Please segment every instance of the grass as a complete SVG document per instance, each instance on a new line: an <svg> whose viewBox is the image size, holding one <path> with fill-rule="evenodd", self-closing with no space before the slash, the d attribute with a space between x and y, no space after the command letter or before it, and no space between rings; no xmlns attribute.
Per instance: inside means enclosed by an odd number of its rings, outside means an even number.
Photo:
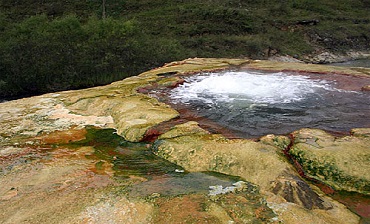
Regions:
<svg viewBox="0 0 370 224"><path fill-rule="evenodd" d="M106 84L130 76L171 61L192 57L249 57L259 59L267 58L270 51L283 55L288 54L299 58L318 50L329 50L335 53L351 50L370 50L370 0L339 0L334 2L330 0L263 0L259 1L245 0L215 1L175 0L106 0L106 19L102 19L102 1L98 0L77 1L47 0L42 1L30 0L18 1L0 0L0 97L7 97L25 94L31 95L68 89L73 89ZM299 21L319 21L314 24L300 25Z"/></svg>

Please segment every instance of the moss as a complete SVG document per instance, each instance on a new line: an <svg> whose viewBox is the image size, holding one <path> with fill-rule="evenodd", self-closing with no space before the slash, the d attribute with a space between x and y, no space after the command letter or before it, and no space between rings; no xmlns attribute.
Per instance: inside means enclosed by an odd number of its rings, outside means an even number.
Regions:
<svg viewBox="0 0 370 224"><path fill-rule="evenodd" d="M98 161L100 162L95 163L95 168L98 170L102 170L103 168L103 166L104 162L102 161Z"/></svg>
<svg viewBox="0 0 370 224"><path fill-rule="evenodd" d="M370 181L360 176L351 175L342 170L338 167L336 162L333 158L328 155L325 156L320 154L316 155L300 148L297 145L290 150L290 154L295 158L309 176L324 182L338 190L347 189L355 190L366 194L370 194Z"/></svg>

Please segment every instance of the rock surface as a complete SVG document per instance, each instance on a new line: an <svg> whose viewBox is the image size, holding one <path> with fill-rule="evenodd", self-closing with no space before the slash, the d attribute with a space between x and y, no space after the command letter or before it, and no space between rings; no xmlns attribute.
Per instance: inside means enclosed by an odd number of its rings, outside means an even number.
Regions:
<svg viewBox="0 0 370 224"><path fill-rule="evenodd" d="M364 91L370 91L370 85L365 85L367 86L363 86L362 89Z"/></svg>
<svg viewBox="0 0 370 224"><path fill-rule="evenodd" d="M353 136L335 137L321 130L309 129L303 129L293 133L294 139L294 144L288 152L296 158L308 175L329 185L338 190L354 191L369 195L370 191L370 138L369 140L370 129L358 129L352 131Z"/></svg>
<svg viewBox="0 0 370 224"><path fill-rule="evenodd" d="M318 63L322 64L329 63L333 63L347 61L359 59L364 58L369 58L370 55L369 52L363 52L351 51L341 55L335 54L331 52L327 51L320 52L322 53L317 52L316 55L310 55L306 57L304 57L305 61L307 61L311 63Z"/></svg>
<svg viewBox="0 0 370 224"><path fill-rule="evenodd" d="M300 177L290 158L286 156L288 147L294 159L300 162L305 172L312 177L334 188L369 194L369 129L353 129L351 136L337 138L319 130L305 129L294 132L291 137L270 135L260 137L259 141L246 139L228 139L221 135L210 133L193 121L186 121L173 127L158 137L154 143L145 143L137 149L133 142L141 142L147 131L159 124L176 118L180 115L176 110L152 97L138 92L140 88L172 87L183 81L179 76L201 71L241 68L269 70L288 70L333 73L361 76L370 74L369 69L328 67L317 65L233 59L199 59L195 58L173 63L109 85L87 89L61 92L0 103L0 223L191 223L343 223L359 223L360 217L335 200L327 196L318 188ZM219 190L224 194L190 193L167 196L160 192L167 191L154 188L168 182L167 176L150 176L150 169L122 176L122 169L131 169L122 162L130 162L123 159L137 152L149 148L160 157L178 165L174 175L198 171L214 171L243 179L244 184L236 188L215 185L211 190ZM154 193L147 195L135 194L134 189L144 188L145 183L153 188ZM107 129L104 135L91 137L91 128Z"/></svg>
<svg viewBox="0 0 370 224"><path fill-rule="evenodd" d="M310 188L312 187L302 180L292 166L282 154L280 151L289 144L289 140L281 136L271 139L265 137L263 141L257 142L252 140L240 139L230 140L218 135L210 134L199 128L195 132L194 122L190 122L185 124L179 125L158 138L154 145L154 150L157 155L181 166L190 171L216 171L222 173L239 176L259 186L268 203L275 213L279 215L280 220L286 223L294 223L289 214L291 210L301 214L301 219L311 220L314 215L317 222L325 222L334 223L343 220L354 223L359 220L348 211L343 210L343 206L318 192ZM334 217L329 214L336 213L341 215ZM282 206L286 208L281 210ZM187 132L190 128L191 132Z"/></svg>

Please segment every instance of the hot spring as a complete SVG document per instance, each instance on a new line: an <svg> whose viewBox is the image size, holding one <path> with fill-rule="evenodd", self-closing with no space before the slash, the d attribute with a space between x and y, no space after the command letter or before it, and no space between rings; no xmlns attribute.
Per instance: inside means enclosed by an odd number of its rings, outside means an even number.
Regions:
<svg viewBox="0 0 370 224"><path fill-rule="evenodd" d="M346 132L355 127L370 127L370 93L352 87L354 82L363 82L358 77L334 75L287 73L280 72L276 73L270 73L251 71L228 71L217 73L202 73L185 78L185 83L173 89L169 93L171 103L188 108L200 116L210 120L238 134L242 137L257 137L268 134L286 134L301 128L317 128L335 132Z"/></svg>

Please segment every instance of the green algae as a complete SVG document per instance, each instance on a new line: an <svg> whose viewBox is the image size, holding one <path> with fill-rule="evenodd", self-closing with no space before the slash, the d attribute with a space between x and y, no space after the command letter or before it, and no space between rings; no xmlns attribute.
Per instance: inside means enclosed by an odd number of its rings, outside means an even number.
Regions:
<svg viewBox="0 0 370 224"><path fill-rule="evenodd" d="M345 172L342 168L338 166L335 157L332 157L328 154L319 154L315 155L310 151L306 151L295 146L288 152L295 158L309 176L320 180L328 184L337 190L351 189L367 194L370 192L370 185L368 180L364 177L349 174Z"/></svg>
<svg viewBox="0 0 370 224"><path fill-rule="evenodd" d="M153 154L148 148L146 143L134 143L126 141L123 137L119 136L114 129L97 129L90 126L87 130L86 139L76 142L68 144L71 147L90 146L94 148L94 156L101 160L101 161L96 164L96 169L102 169L104 161L112 163L115 177L119 179L125 179L131 176L141 176L147 178L151 178L156 175L161 175L169 173L173 173L176 169L182 169L181 167L171 163Z"/></svg>
<svg viewBox="0 0 370 224"><path fill-rule="evenodd" d="M294 148L289 152L299 163L307 173L309 175L313 177L319 178L323 181L329 182L331 186L338 189L343 189L346 185L351 186L356 189L362 192L370 192L370 187L369 183L367 179L347 174L342 170L336 166L336 162L328 157L318 158L310 158L306 156L304 151L294 150Z"/></svg>

